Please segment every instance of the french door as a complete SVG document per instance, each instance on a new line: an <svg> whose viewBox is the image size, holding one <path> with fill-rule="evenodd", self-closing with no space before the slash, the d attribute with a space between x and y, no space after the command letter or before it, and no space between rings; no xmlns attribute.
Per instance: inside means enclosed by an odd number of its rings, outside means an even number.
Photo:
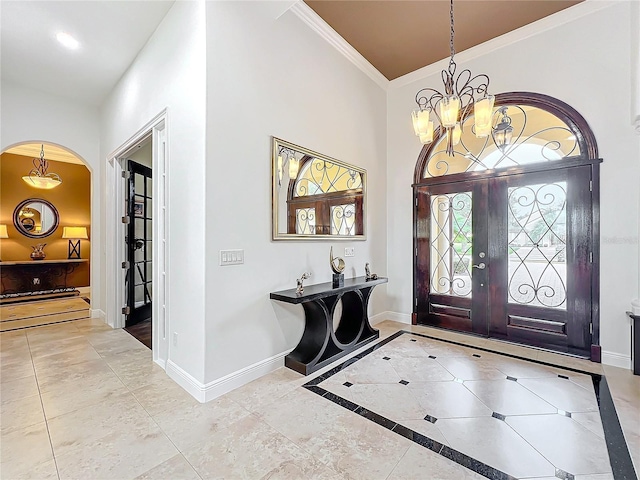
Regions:
<svg viewBox="0 0 640 480"><path fill-rule="evenodd" d="M152 169L136 162L128 160L127 215L129 220L126 237L127 251L127 270L125 279L126 299L126 311L125 326L128 327L140 322L151 318L152 296L152 196Z"/></svg>
<svg viewBox="0 0 640 480"><path fill-rule="evenodd" d="M416 186L416 210L415 319L418 323L473 333L589 357L592 343L592 217L591 165L451 182L439 178L437 183Z"/></svg>

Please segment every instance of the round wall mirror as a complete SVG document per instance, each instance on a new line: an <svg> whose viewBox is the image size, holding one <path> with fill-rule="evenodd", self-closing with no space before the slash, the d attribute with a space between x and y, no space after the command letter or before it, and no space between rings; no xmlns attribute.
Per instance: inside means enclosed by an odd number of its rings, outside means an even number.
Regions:
<svg viewBox="0 0 640 480"><path fill-rule="evenodd" d="M34 198L25 200L18 204L14 211L13 219L14 225L19 232L24 235L31 238L41 238L49 236L57 229L59 222L59 214L55 207L48 201Z"/></svg>

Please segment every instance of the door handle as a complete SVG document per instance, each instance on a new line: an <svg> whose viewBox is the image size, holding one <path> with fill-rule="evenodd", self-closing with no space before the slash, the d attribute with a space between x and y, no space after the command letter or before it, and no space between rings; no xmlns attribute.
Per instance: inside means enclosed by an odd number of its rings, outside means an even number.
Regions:
<svg viewBox="0 0 640 480"><path fill-rule="evenodd" d="M486 268L486 264L483 262L476 265L472 265L472 268L476 268L482 270Z"/></svg>

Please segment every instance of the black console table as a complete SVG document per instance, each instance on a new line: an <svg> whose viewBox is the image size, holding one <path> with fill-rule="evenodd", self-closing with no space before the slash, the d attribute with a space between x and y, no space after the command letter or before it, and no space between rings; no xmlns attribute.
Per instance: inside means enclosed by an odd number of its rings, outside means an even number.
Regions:
<svg viewBox="0 0 640 480"><path fill-rule="evenodd" d="M305 286L303 295L296 294L296 289L273 292L269 295L271 299L293 304L302 304L305 312L305 327L301 340L294 350L285 357L285 366L305 375L308 375L379 337L379 332L371 327L369 323L367 309L369 298L374 286L388 282L387 278L366 281L365 276L344 280L344 286L332 288L332 282ZM333 323L333 314L339 300L342 300L342 314L338 327L334 332Z"/></svg>
<svg viewBox="0 0 640 480"><path fill-rule="evenodd" d="M29 299L42 298L50 296L68 296L77 294L75 286L69 285L67 278L77 267L88 262L88 259L63 259L59 260L48 260L10 261L0 262L0 274L1 282L0 301L8 301L23 298Z"/></svg>

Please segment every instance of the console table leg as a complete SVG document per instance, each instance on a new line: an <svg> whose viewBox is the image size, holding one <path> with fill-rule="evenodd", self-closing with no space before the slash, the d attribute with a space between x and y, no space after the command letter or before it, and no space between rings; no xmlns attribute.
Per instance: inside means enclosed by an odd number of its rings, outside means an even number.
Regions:
<svg viewBox="0 0 640 480"><path fill-rule="evenodd" d="M305 313L305 329L300 341L294 350L285 357L285 366L286 366L304 375L308 375L326 350L327 345L330 339L330 313L324 301L320 299L302 303Z"/></svg>

